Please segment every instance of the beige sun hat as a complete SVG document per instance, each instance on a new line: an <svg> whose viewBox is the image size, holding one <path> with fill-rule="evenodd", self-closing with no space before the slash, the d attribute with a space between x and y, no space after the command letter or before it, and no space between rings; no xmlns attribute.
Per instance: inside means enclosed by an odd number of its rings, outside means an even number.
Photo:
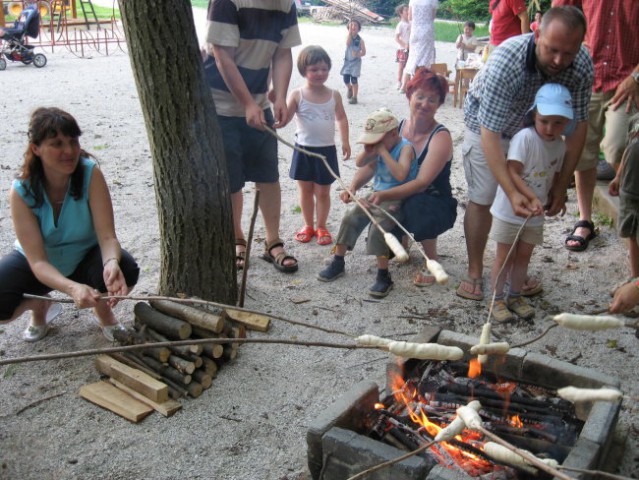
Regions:
<svg viewBox="0 0 639 480"><path fill-rule="evenodd" d="M387 132L391 131L399 126L399 122L396 116L388 109L383 108L377 110L370 114L366 121L364 132L356 143L365 144L375 144L381 141L384 136Z"/></svg>

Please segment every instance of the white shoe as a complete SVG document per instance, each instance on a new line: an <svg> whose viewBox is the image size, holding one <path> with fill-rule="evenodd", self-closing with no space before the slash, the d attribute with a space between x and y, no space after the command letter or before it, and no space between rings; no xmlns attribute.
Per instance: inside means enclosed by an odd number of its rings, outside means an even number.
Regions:
<svg viewBox="0 0 639 480"><path fill-rule="evenodd" d="M91 318L96 325L100 327L105 338L111 342L115 341L114 336L114 331L126 331L126 329L118 320L116 324L106 326L102 325L99 319L94 315L92 315Z"/></svg>
<svg viewBox="0 0 639 480"><path fill-rule="evenodd" d="M63 307L61 303L53 303L49 308L46 314L45 323L44 325L29 325L22 335L23 339L27 342L36 342L45 337L48 333L50 323L61 314Z"/></svg>

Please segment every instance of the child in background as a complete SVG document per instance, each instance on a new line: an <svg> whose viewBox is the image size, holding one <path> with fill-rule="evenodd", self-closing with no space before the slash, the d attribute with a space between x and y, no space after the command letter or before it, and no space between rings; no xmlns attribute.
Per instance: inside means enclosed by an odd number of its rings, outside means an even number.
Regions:
<svg viewBox="0 0 639 480"><path fill-rule="evenodd" d="M357 20L353 19L347 24L348 34L346 41L346 47L344 63L340 73L347 88L347 97L349 100L349 104L357 104L357 100L359 87L358 82L358 78L361 72L362 57L365 56L366 52L364 40L360 37L359 33L361 29L361 23Z"/></svg>
<svg viewBox="0 0 639 480"><path fill-rule="evenodd" d="M574 117L570 92L564 86L557 84L545 84L537 92L534 105L527 114L532 116L533 125L520 131L512 138L509 149L507 167L513 183L519 192L527 198L533 207L529 220L514 215L509 199L500 186L490 211L494 217L489 237L497 242L496 252L491 277L491 281L495 294L492 315L495 322L502 323L513 319L513 312L523 319L531 319L536 313L520 294L528 272L528 266L535 246L543 243L543 215L549 192L562 165L566 148L562 135ZM507 302L504 297L504 286L508 278L510 283ZM507 261L508 253L516 240L516 246ZM518 233L524 221L526 223L518 239Z"/></svg>
<svg viewBox="0 0 639 480"><path fill-rule="evenodd" d="M399 121L389 110L382 109L374 112L366 119L365 132L357 142L364 144L364 151L357 156L356 164L359 168L352 182L353 194L374 177L373 191L386 190L414 179L417 173L417 165L413 146L399 134ZM318 276L319 281L330 282L344 275L345 265L344 257L348 249L352 250L359 236L371 221L358 204L346 213L342 221L335 246L335 254L331 263ZM379 229L374 227L369 230L366 253L377 256L378 270L375 284L369 290L370 295L380 298L388 295L393 285L388 269L389 249ZM401 200L383 201L379 206L397 218L401 211ZM394 222L377 209L372 209L371 213L384 229L392 229ZM341 199L345 204L351 201L350 195L345 191L340 194Z"/></svg>
<svg viewBox="0 0 639 480"><path fill-rule="evenodd" d="M294 116L296 124L296 145L310 151L324 156L335 174L340 175L335 144L335 124L337 123L340 132L343 158L348 159L351 153L348 123L340 93L325 86L331 67L331 60L326 51L320 46L307 46L300 52L297 62L298 71L306 80L306 84L290 94L287 103L289 116ZM316 235L318 245L327 245L332 243L332 238L325 226L330 208L330 186L335 180L321 159L299 152L295 149L289 175L292 179L297 180L301 209L305 224L303 228L295 234L295 240L306 244ZM314 227L314 214L317 222L317 231Z"/></svg>
<svg viewBox="0 0 639 480"><path fill-rule="evenodd" d="M639 248L637 232L639 219L639 113L631 117L628 139L628 143L615 177L609 184L609 193L613 196L619 196L618 230L620 238L627 238L630 264L632 277L639 277Z"/></svg>
<svg viewBox="0 0 639 480"><path fill-rule="evenodd" d="M541 22L542 16L542 12L538 11L536 11L534 16L534 20L530 25L531 32L536 32Z"/></svg>
<svg viewBox="0 0 639 480"><path fill-rule="evenodd" d="M397 81L397 90L402 91L404 86L408 79L409 78L404 79L404 70L409 53L410 23L408 20L408 4L401 4L396 7L395 11L399 18L399 21L395 30L395 40L399 47L396 52L396 63L398 64Z"/></svg>
<svg viewBox="0 0 639 480"><path fill-rule="evenodd" d="M469 53L474 53L478 45L477 37L474 37L474 32L476 27L475 23L471 21L464 22L463 33L459 35L456 41L457 55L457 61L465 62Z"/></svg>

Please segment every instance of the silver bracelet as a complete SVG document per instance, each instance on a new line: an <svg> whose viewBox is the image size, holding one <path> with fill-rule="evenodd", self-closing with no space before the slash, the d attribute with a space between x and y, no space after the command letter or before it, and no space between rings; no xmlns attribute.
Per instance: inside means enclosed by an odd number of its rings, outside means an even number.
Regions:
<svg viewBox="0 0 639 480"><path fill-rule="evenodd" d="M113 260L115 260L119 267L119 261L116 257L112 257L108 259L103 263L103 268L106 267L106 264Z"/></svg>

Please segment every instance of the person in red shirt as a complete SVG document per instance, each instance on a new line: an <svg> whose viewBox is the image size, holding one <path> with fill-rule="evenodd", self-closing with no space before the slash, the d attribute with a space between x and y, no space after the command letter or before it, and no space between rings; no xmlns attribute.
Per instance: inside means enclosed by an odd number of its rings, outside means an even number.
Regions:
<svg viewBox="0 0 639 480"><path fill-rule="evenodd" d="M530 24L530 28L533 33L536 32L539 27L539 25L541 21L542 16L542 12L538 11L537 11L534 16L534 21Z"/></svg>
<svg viewBox="0 0 639 480"><path fill-rule="evenodd" d="M632 0L553 0L553 6L570 5L582 8L588 23L584 44L590 51L594 66L594 81L589 113L589 123L586 141L575 174L578 204L580 217L572 232L565 240L565 247L572 251L584 251L588 246L589 242L596 234L592 218L592 202L597 179L600 146L608 163L617 169L627 142L627 135L630 118L639 106L639 51L637 44L639 37L637 30L639 23L639 2Z"/></svg>
<svg viewBox="0 0 639 480"><path fill-rule="evenodd" d="M529 18L524 0L490 0L489 9L492 19L490 38L490 51L507 39L511 37L530 32Z"/></svg>

